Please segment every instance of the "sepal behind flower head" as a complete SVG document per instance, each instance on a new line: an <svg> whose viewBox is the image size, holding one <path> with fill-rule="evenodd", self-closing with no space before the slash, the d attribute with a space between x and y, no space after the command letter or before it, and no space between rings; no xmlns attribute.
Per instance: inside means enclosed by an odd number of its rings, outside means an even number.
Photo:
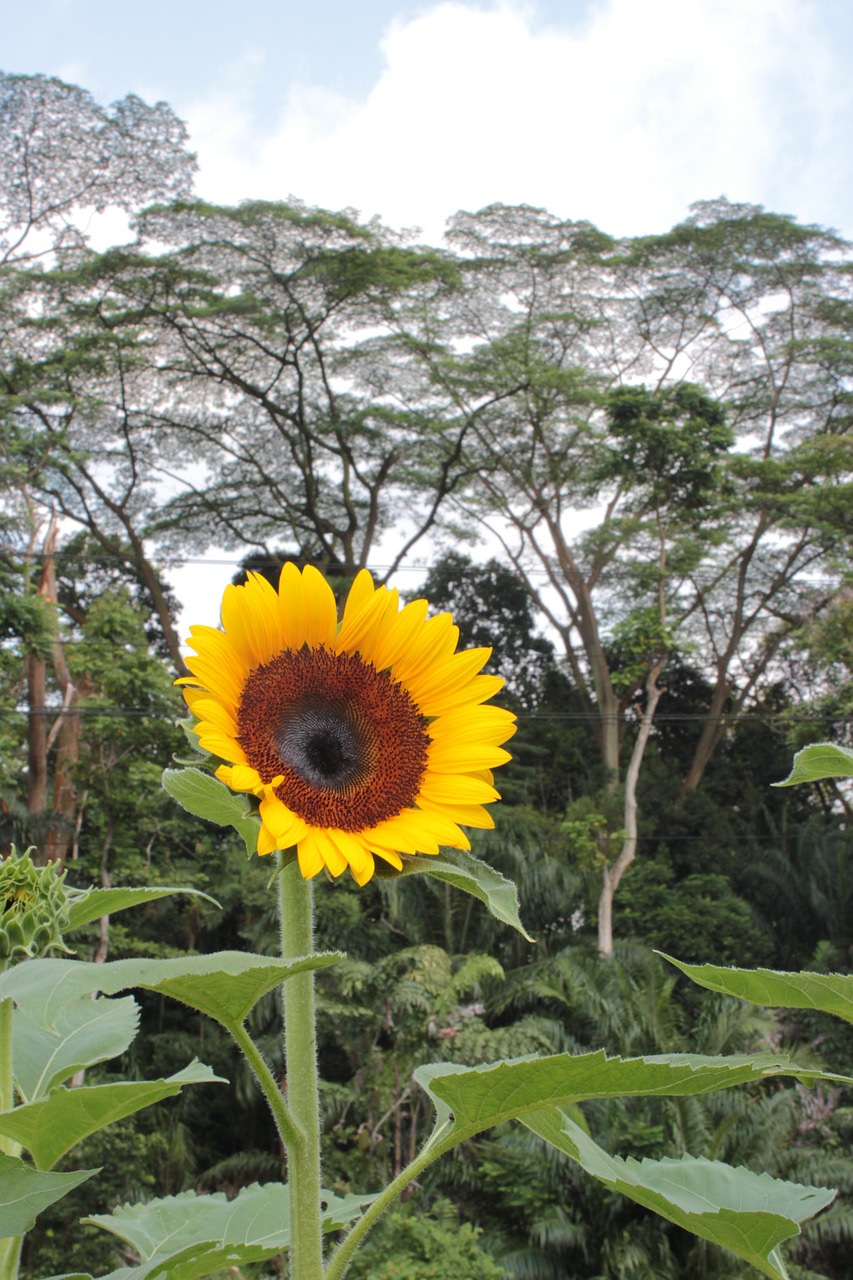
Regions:
<svg viewBox="0 0 853 1280"><path fill-rule="evenodd" d="M5 967L17 959L38 957L53 948L69 952L62 939L62 932L68 926L70 898L64 882L65 872L52 862L40 867L34 864L29 850L19 855L13 846L10 855L0 861L0 967Z"/></svg>

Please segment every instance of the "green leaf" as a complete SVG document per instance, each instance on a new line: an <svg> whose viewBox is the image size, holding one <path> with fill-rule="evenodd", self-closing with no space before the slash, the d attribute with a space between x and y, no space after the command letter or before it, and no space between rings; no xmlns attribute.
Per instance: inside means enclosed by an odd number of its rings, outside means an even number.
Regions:
<svg viewBox="0 0 853 1280"><path fill-rule="evenodd" d="M612 1189L698 1236L730 1249L773 1280L787 1280L787 1273L778 1252L778 1244L800 1232L800 1223L826 1207L836 1195L833 1190L798 1185L705 1159L625 1160L609 1155L556 1107L523 1117L523 1123L535 1133L579 1163L588 1173Z"/></svg>
<svg viewBox="0 0 853 1280"><path fill-rule="evenodd" d="M34 1169L19 1159L0 1153L0 1238L13 1237L23 1235L32 1228L39 1213L99 1171L95 1169L77 1171L70 1173L47 1173Z"/></svg>
<svg viewBox="0 0 853 1280"><path fill-rule="evenodd" d="M149 1280L168 1275L169 1280L193 1280L227 1268L238 1268L274 1257L290 1246L289 1191L284 1184L273 1184L247 1186L231 1201L222 1193L198 1196L193 1191L143 1204L123 1206L108 1215L94 1215L86 1220L119 1236L140 1256L140 1266L112 1271L108 1280ZM344 1228L374 1197L348 1196L342 1199L324 1191L323 1230L330 1231Z"/></svg>
<svg viewBox="0 0 853 1280"><path fill-rule="evenodd" d="M779 972L766 969L743 969L687 964L660 952L662 956L700 986L757 1004L771 1007L813 1009L834 1015L853 1023L853 975L824 974L805 972Z"/></svg>
<svg viewBox="0 0 853 1280"><path fill-rule="evenodd" d="M234 793L212 774L196 767L164 770L162 781L165 790L185 809L192 814L221 826L233 826L244 839L248 855L256 854L260 820L254 811L248 794Z"/></svg>
<svg viewBox="0 0 853 1280"><path fill-rule="evenodd" d="M143 988L167 995L211 1017L229 1029L243 1022L254 1005L262 996L293 974L306 970L324 968L340 959L340 953L323 953L293 960L235 952L222 952L204 956L191 956L172 959L128 959L102 964L94 964L50 958L18 965L0 975L0 999L10 995L25 1008L42 1008L44 1018L50 1021L58 1018L64 1005L78 997L96 991L111 994L130 988Z"/></svg>
<svg viewBox="0 0 853 1280"><path fill-rule="evenodd" d="M94 888L83 892L71 902L69 913L69 922L63 932L67 933L105 915L111 915L137 905L175 894L189 894L200 897L217 907L221 906L214 898L198 890L182 887L139 887L135 888Z"/></svg>
<svg viewBox="0 0 853 1280"><path fill-rule="evenodd" d="M682 1054L664 1055L630 1059L608 1058L603 1050L576 1056L566 1054L487 1064L469 1069L446 1062L419 1067L414 1074L416 1081L429 1093L438 1111L438 1126L447 1126L453 1113L452 1127L434 1139L445 1149L499 1123L548 1106L566 1106L594 1098L665 1095L685 1097L782 1075L792 1076L809 1085L820 1079L839 1079L818 1071L799 1067L773 1055L716 1057Z"/></svg>
<svg viewBox="0 0 853 1280"><path fill-rule="evenodd" d="M176 1095L185 1084L223 1082L204 1064L194 1061L181 1071L166 1079L127 1082L74 1088L56 1088L45 1098L0 1114L0 1132L22 1144L32 1155L37 1168L50 1170L64 1154L85 1137L124 1117L166 1098Z"/></svg>
<svg viewBox="0 0 853 1280"><path fill-rule="evenodd" d="M465 852L447 849L437 856L419 856L411 859L403 858L403 875L425 874L447 883L474 896L484 903L495 918L515 929L529 942L535 941L524 929L520 921L518 897L516 886L488 864Z"/></svg>
<svg viewBox="0 0 853 1280"><path fill-rule="evenodd" d="M122 1054L136 1036L140 1009L131 995L118 1000L91 999L88 992L82 994L69 992L61 1004L48 1006L39 1002L39 984L35 983L34 996L27 999L25 1008L15 1008L13 1019L13 1071L18 1088L26 1101L33 1102L80 1070ZM36 975L45 961L35 960L8 971L31 970ZM65 965L74 961L60 961Z"/></svg>
<svg viewBox="0 0 853 1280"><path fill-rule="evenodd" d="M786 779L773 785L779 787L814 781L831 777L853 777L853 750L831 743L819 743L807 746L795 754L791 772Z"/></svg>

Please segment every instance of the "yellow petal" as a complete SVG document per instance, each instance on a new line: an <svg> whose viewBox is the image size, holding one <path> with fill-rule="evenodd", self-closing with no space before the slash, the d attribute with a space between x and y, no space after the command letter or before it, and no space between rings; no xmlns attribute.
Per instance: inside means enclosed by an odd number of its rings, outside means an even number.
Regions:
<svg viewBox="0 0 853 1280"><path fill-rule="evenodd" d="M485 701L499 691L505 683L502 677L487 675L476 675L470 682L457 689L440 691L433 696L417 701L423 715L430 717L440 717L452 711L469 706L473 706Z"/></svg>
<svg viewBox="0 0 853 1280"><path fill-rule="evenodd" d="M196 728L199 743L203 749L220 758L235 764L246 765L248 762L242 748L234 739L211 726L199 724Z"/></svg>
<svg viewBox="0 0 853 1280"><path fill-rule="evenodd" d="M438 804L445 803L449 805L462 804L478 804L489 803L500 798L498 792L484 781L471 777L459 775L444 775L427 771L421 781L418 797L424 796Z"/></svg>
<svg viewBox="0 0 853 1280"><path fill-rule="evenodd" d="M403 866L402 860L396 851L377 848L371 848L370 852L375 856L379 857L396 869L397 871L401 871Z"/></svg>
<svg viewBox="0 0 853 1280"><path fill-rule="evenodd" d="M302 575L303 591L307 620L305 642L311 647L330 647L334 646L337 630L337 609L334 595L330 586L320 572L313 565L306 565Z"/></svg>
<svg viewBox="0 0 853 1280"><path fill-rule="evenodd" d="M495 824L491 814L481 805L468 805L454 804L450 806L444 803L431 802L426 797L418 795L418 804L425 809L429 810L433 809L443 815L452 816L453 822L477 829L493 829Z"/></svg>
<svg viewBox="0 0 853 1280"><path fill-rule="evenodd" d="M497 767L511 760L511 754L501 747L471 742L465 743L433 742L427 752L428 769L443 773L459 772L468 774L477 769Z"/></svg>
<svg viewBox="0 0 853 1280"><path fill-rule="evenodd" d="M318 874L325 866L323 858L315 837L317 833L309 829L306 834L299 842L297 848L297 853L300 871L304 878L309 879Z"/></svg>
<svg viewBox="0 0 853 1280"><path fill-rule="evenodd" d="M304 820L294 813L266 787L264 797L260 803L260 812L263 823L272 831L278 841L277 848L290 848L304 838L309 829Z"/></svg>
<svg viewBox="0 0 853 1280"><path fill-rule="evenodd" d="M205 696L193 700L192 707L193 713L198 719L214 726L230 737L236 738L239 732L236 719L231 710L216 700L211 698L205 694Z"/></svg>
<svg viewBox="0 0 853 1280"><path fill-rule="evenodd" d="M376 664L374 657L376 647L397 614L398 606L398 594L396 590L379 587L371 599L343 625L337 639L337 651L351 654L360 653L365 661Z"/></svg>
<svg viewBox="0 0 853 1280"><path fill-rule="evenodd" d="M459 632L449 613L442 613L426 619L419 634L415 635L405 652L397 659L391 669L392 677L412 691L412 683L422 674L428 673L436 662L440 663L450 658L455 651L458 640Z"/></svg>
<svg viewBox="0 0 853 1280"><path fill-rule="evenodd" d="M471 847L469 839L457 824L457 820L445 813L439 812L427 812L419 809L413 811L424 830L428 832L438 846L446 845L467 850Z"/></svg>
<svg viewBox="0 0 853 1280"><path fill-rule="evenodd" d="M416 702L422 709L431 699L446 695L468 684L479 671L491 655L491 648L477 648L463 651L433 665L409 680L407 684Z"/></svg>
<svg viewBox="0 0 853 1280"><path fill-rule="evenodd" d="M434 740L446 739L456 741L477 741L500 745L516 732L515 715L497 706L484 706L475 704L458 707L435 719L428 727L427 732Z"/></svg>
<svg viewBox="0 0 853 1280"><path fill-rule="evenodd" d="M379 670L393 667L395 663L399 663L407 651L416 641L424 624L428 607L426 600L416 600L406 605L391 621L384 635L378 638L374 653L373 662Z"/></svg>
<svg viewBox="0 0 853 1280"><path fill-rule="evenodd" d="M375 867L373 856L368 852L366 855L366 860L362 867L358 868L351 866L351 873L359 886L362 887L371 879L374 873Z"/></svg>
<svg viewBox="0 0 853 1280"><path fill-rule="evenodd" d="M358 883L363 884L373 875L373 863L371 855L361 835L334 829L327 833L345 859Z"/></svg>
<svg viewBox="0 0 853 1280"><path fill-rule="evenodd" d="M229 585L225 588L221 608L222 623L227 637L238 651L244 664L250 671L267 663L281 648L281 630L278 618L278 597L273 587L262 575L252 573L244 586Z"/></svg>
<svg viewBox="0 0 853 1280"><path fill-rule="evenodd" d="M281 630L283 648L299 650L307 640L308 624L304 599L302 576L296 565L288 561L283 567L280 575L278 591L279 603L279 623Z"/></svg>
<svg viewBox="0 0 853 1280"><path fill-rule="evenodd" d="M224 705L236 713L245 681L245 677L232 668L213 658L189 655L185 660L188 668L198 680L200 684Z"/></svg>
<svg viewBox="0 0 853 1280"><path fill-rule="evenodd" d="M262 825L259 831L257 846L257 851L260 856L265 856L275 851L278 847L275 837L266 827Z"/></svg>
<svg viewBox="0 0 853 1280"><path fill-rule="evenodd" d="M347 615L359 613L364 605L372 598L376 590L372 575L366 568L362 568L357 574L352 584L345 603L343 621L347 621Z"/></svg>
<svg viewBox="0 0 853 1280"><path fill-rule="evenodd" d="M264 786L257 771L247 765L238 764L233 766L224 765L217 768L215 776L225 783L230 789L237 791L252 792L257 795L263 794Z"/></svg>
<svg viewBox="0 0 853 1280"><path fill-rule="evenodd" d="M348 860L338 847L331 831L320 829L312 829L312 835L326 868L332 876L339 877L348 865Z"/></svg>

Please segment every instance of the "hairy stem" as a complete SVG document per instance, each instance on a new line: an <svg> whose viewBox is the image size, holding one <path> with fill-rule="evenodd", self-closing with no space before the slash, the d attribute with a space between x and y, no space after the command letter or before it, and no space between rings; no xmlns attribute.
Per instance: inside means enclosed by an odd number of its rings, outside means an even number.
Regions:
<svg viewBox="0 0 853 1280"><path fill-rule="evenodd" d="M277 1082L263 1056L243 1025L230 1027L231 1034L250 1066L266 1098L274 1117L282 1143L288 1151L300 1140L299 1132Z"/></svg>
<svg viewBox="0 0 853 1280"><path fill-rule="evenodd" d="M324 1280L342 1280L353 1255L373 1225L384 1211L423 1170L456 1144L457 1139L449 1137L447 1130L450 1126L446 1125L434 1131L421 1151L377 1197L351 1229L330 1260Z"/></svg>
<svg viewBox="0 0 853 1280"><path fill-rule="evenodd" d="M12 1025L13 1003L10 997L0 1001L0 1111L11 1110L15 1103L14 1092L12 1053ZM22 1242L21 1237L7 1237L0 1240L0 1280L16 1280ZM0 1135L0 1153L15 1158L21 1149L19 1144L11 1139ZM0 972L6 966L0 963Z"/></svg>
<svg viewBox="0 0 853 1280"><path fill-rule="evenodd" d="M282 987L288 1108L296 1130L288 1146L288 1173L290 1189L291 1234L291 1280L323 1280L319 1129L319 1092L316 1047L314 972L309 970L287 979ZM303 879L295 858L285 864L282 857L279 874L282 957L289 960L313 953L313 901L311 881Z"/></svg>

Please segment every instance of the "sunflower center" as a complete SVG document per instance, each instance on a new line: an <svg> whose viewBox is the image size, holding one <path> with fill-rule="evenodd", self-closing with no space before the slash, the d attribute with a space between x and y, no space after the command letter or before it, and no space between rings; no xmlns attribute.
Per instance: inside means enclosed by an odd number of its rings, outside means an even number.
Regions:
<svg viewBox="0 0 853 1280"><path fill-rule="evenodd" d="M311 825L353 832L368 830L413 804L426 766L429 741L424 720L406 689L357 655L336 654L327 649L304 646L299 651L286 650L249 674L243 688L237 714L239 743L264 782L282 777L274 792L280 800Z"/></svg>
<svg viewBox="0 0 853 1280"><path fill-rule="evenodd" d="M349 718L347 706L310 703L295 706L291 716L283 723L276 743L282 760L292 768L307 782L317 787L339 788L358 781L364 772L366 737Z"/></svg>

